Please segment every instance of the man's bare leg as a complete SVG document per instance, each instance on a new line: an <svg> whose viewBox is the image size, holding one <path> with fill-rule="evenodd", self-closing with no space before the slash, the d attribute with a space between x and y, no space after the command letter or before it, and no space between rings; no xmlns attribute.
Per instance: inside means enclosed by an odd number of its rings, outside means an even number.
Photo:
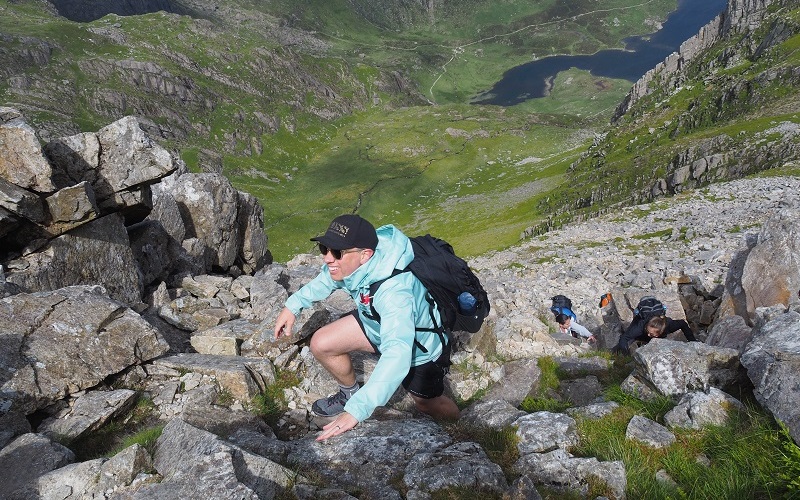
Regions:
<svg viewBox="0 0 800 500"><path fill-rule="evenodd" d="M418 397L412 394L410 394L415 403L417 409L422 412L432 417L437 420L449 420L456 421L460 416L460 410L453 400L447 396L443 395L433 398L427 399Z"/></svg>
<svg viewBox="0 0 800 500"><path fill-rule="evenodd" d="M355 373L349 353L355 351L375 352L373 347L366 338L357 321L352 315L347 315L321 328L313 334L310 343L310 348L313 355L336 380L342 386L348 387L355 384L356 380Z"/></svg>

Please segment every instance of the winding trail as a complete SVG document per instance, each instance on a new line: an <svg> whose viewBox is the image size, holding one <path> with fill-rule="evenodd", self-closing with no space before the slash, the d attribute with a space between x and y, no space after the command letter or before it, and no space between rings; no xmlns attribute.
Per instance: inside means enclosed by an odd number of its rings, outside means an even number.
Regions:
<svg viewBox="0 0 800 500"><path fill-rule="evenodd" d="M430 97L426 97L429 104L435 105L434 88L440 80L447 72L447 67L468 47L502 38L506 38L531 29L555 25L567 21L573 21L594 14L628 10L651 4L655 0L647 0L635 5L604 9L597 9L561 19L556 19L542 23L532 24L504 33L481 38L470 42L454 46L450 46L439 44L422 44L411 47L377 44L358 44L365 47L388 49L399 51L412 52L416 51L423 47L439 47L452 52L450 59L442 65L441 71L428 90ZM329 38L353 44L354 40L327 33L319 32Z"/></svg>

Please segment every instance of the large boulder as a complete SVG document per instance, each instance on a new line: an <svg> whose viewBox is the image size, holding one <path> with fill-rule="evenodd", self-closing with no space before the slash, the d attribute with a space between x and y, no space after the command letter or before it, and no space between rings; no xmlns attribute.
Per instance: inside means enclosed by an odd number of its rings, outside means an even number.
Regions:
<svg viewBox="0 0 800 500"><path fill-rule="evenodd" d="M101 287L69 287L52 292L22 293L0 300L0 391L15 394L15 403L25 408L27 413L43 408L67 396L93 387L111 375L164 354L169 349L160 334L139 315L121 303L103 295Z"/></svg>
<svg viewBox="0 0 800 500"><path fill-rule="evenodd" d="M28 190L38 193L51 193L57 189L53 182L53 170L44 155L38 138L35 132L24 120L19 111L5 107L0 107L0 176L19 187Z"/></svg>
<svg viewBox="0 0 800 500"><path fill-rule="evenodd" d="M39 251L7 263L6 280L19 286L21 290L28 292L51 291L74 285L102 285L113 299L129 304L141 302L143 290L136 264L129 242L128 235L121 216L117 214L113 214L90 222L52 240Z"/></svg>
<svg viewBox="0 0 800 500"><path fill-rule="evenodd" d="M767 221L760 231L757 244L750 252L746 261L741 282L747 296L747 310L752 318L757 307L768 307L779 303L786 306L797 301L797 295L800 288L800 209L785 209Z"/></svg>
<svg viewBox="0 0 800 500"><path fill-rule="evenodd" d="M711 387L724 389L740 383L742 376L738 350L709 346L699 342L683 342L656 338L634 352L634 359L637 364L636 375L644 379L662 395L673 397L679 397L689 392L706 391Z"/></svg>
<svg viewBox="0 0 800 500"><path fill-rule="evenodd" d="M759 402L779 420L786 424L794 441L800 444L800 414L797 410L800 405L800 314L793 311L778 316L757 329L741 357L741 362L754 386L754 393Z"/></svg>

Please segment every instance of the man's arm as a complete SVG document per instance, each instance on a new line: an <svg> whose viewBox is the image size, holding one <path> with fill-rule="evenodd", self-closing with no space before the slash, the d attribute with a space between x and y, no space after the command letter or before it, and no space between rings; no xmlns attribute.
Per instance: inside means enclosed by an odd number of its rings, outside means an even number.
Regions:
<svg viewBox="0 0 800 500"><path fill-rule="evenodd" d="M583 326L579 324L573 319L570 324L570 329L574 330L577 333L582 337L589 339L594 338L594 336L588 329Z"/></svg>
<svg viewBox="0 0 800 500"><path fill-rule="evenodd" d="M274 329L274 338L276 339L282 335L291 335L293 326L297 317L303 309L310 307L314 303L327 297L338 287L335 281L334 282L324 267L322 272L292 295L287 300L284 308L278 316L276 322Z"/></svg>
<svg viewBox="0 0 800 500"><path fill-rule="evenodd" d="M688 341L697 341L697 340L692 330L686 321L682 319L674 320L670 318L668 322L667 328L668 334L676 331L681 330Z"/></svg>
<svg viewBox="0 0 800 500"><path fill-rule="evenodd" d="M410 284L405 283L413 278L410 272L383 283L374 299L375 307L381 318L380 327L380 357L366 384L349 399L344 409L358 420L362 421L370 416L376 407L385 405L400 385L410 370L415 334L414 299Z"/></svg>
<svg viewBox="0 0 800 500"><path fill-rule="evenodd" d="M625 354L629 354L629 345L644 332L644 323L640 318L636 317L629 326L628 328L620 338L618 343L612 350L612 352L620 352Z"/></svg>

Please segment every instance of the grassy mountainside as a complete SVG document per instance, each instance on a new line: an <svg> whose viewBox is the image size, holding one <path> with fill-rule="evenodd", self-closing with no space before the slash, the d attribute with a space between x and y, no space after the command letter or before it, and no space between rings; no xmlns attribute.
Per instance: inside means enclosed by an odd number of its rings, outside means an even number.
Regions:
<svg viewBox="0 0 800 500"><path fill-rule="evenodd" d="M357 211L379 224L394 222L411 234L431 232L450 240L461 254L472 255L512 245L528 227L567 219L576 208L594 211L640 199L654 177L669 169L669 159L694 139L719 136L718 127L731 127L734 139L742 116L752 128L754 112L735 104L714 112L714 88L737 103L740 95L721 84L705 85L718 74L735 83L745 68L787 64L783 55L770 48L753 64L734 41L706 56L679 93L668 87L639 103L618 127L609 128L607 123L632 82L599 78L575 69L557 75L551 95L510 108L470 105L469 100L498 80L506 69L534 58L563 53L588 53L620 45L625 36L652 32L676 4L675 0L590 2L448 0L427 2L318 0L261 2L240 0L215 5L202 0L175 1L194 16L158 13L124 17L109 15L88 23L68 22L43 0L21 0L0 4L0 104L20 108L36 129L46 131L44 139L97 129L122 116L134 114L150 120L149 132L167 146L179 152L192 170L223 171L240 188L256 194L264 207L270 247L278 262L311 249L308 239L339 213ZM760 109L769 109L772 96L795 95L791 84L764 93L756 84L749 90ZM715 62L728 53L740 54L741 65ZM765 114L763 131L778 112ZM605 141L592 141L597 133L607 134ZM781 50L794 55L788 40ZM782 112L791 118L791 104Z"/></svg>

